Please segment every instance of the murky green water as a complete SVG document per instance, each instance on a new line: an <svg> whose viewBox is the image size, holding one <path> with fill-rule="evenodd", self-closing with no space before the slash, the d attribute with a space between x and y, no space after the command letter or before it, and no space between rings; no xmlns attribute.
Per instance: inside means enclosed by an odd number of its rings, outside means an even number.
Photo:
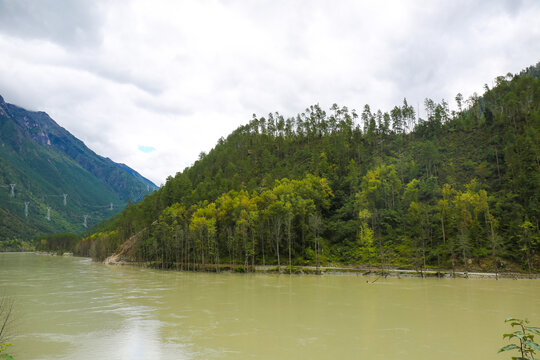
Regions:
<svg viewBox="0 0 540 360"><path fill-rule="evenodd" d="M507 330L503 321L508 316L527 317L539 327L540 323L540 281L536 280L388 279L366 284L366 277L348 276L312 276L217 274L168 272L130 267L118 267L92 263L89 259L57 257L31 254L0 254L0 290L15 299L16 310L10 352L18 359L329 359L508 359L508 355L496 354L498 348L506 344L502 339L502 333Z"/></svg>

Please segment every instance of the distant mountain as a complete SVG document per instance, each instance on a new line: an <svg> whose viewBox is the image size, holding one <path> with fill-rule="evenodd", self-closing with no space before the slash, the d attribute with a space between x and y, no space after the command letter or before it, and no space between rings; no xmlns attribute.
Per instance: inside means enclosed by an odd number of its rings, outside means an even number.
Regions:
<svg viewBox="0 0 540 360"><path fill-rule="evenodd" d="M140 201L146 194L158 189L156 185L126 165L116 163L95 153L82 142L60 126L44 112L33 112L8 103L0 95L0 241L16 238L28 238L41 233L62 232L67 231L81 233L86 229L85 224L89 227L121 210L127 203Z"/></svg>

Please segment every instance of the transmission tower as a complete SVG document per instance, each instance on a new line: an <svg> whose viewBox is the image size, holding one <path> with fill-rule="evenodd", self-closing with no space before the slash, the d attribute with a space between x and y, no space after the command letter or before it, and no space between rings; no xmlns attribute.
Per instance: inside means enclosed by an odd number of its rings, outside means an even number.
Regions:
<svg viewBox="0 0 540 360"><path fill-rule="evenodd" d="M87 227L87 221L88 215L84 215L84 220L83 225L86 229Z"/></svg>
<svg viewBox="0 0 540 360"><path fill-rule="evenodd" d="M29 202L24 202L25 206L25 217L28 217L28 210Z"/></svg>
<svg viewBox="0 0 540 360"><path fill-rule="evenodd" d="M10 196L13 197L14 197L14 189L16 185L17 184L10 184L11 189L10 192Z"/></svg>
<svg viewBox="0 0 540 360"><path fill-rule="evenodd" d="M110 209L112 212L113 208L113 204L111 201L110 205Z"/></svg>
<svg viewBox="0 0 540 360"><path fill-rule="evenodd" d="M47 216L46 217L49 222L50 220L50 207L47 207Z"/></svg>
<svg viewBox="0 0 540 360"><path fill-rule="evenodd" d="M67 196L69 195L64 193L63 196L63 205L66 206L67 204Z"/></svg>

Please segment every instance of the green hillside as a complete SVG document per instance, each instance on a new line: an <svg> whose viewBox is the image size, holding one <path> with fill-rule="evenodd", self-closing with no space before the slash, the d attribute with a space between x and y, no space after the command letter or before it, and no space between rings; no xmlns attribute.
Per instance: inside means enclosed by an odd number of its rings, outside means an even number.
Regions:
<svg viewBox="0 0 540 360"><path fill-rule="evenodd" d="M115 163L96 154L68 132L59 126L44 112L31 112L10 104L6 104L0 96L0 249L16 248L14 244L23 240L27 241L41 234L60 232L68 232L81 233L92 226L122 209L128 201L136 202L142 199L145 194L155 189L155 185L124 165ZM134 175L123 168L129 169ZM84 219L86 215L86 228Z"/></svg>
<svg viewBox="0 0 540 360"><path fill-rule="evenodd" d="M391 264L414 268L437 267L467 269L504 270L518 267L532 272L538 269L539 254L540 184L540 85L539 64L515 75L496 78L496 86L480 96L456 96L457 111L450 111L448 103L425 99L425 118L418 118L413 107L404 102L386 112L374 111L367 105L359 112L335 105L327 111L316 105L291 118L276 113L254 118L220 141L209 154L202 153L193 166L169 178L164 186L140 203L129 207L79 245L79 252L103 259L130 237L133 242L129 254L132 259L154 261L166 266L192 267L196 264L266 264L297 265L323 263L368 264Z"/></svg>

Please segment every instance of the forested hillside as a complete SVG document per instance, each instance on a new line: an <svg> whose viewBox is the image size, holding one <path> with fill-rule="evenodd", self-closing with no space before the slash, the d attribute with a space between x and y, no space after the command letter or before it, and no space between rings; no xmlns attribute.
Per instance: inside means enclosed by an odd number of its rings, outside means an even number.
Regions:
<svg viewBox="0 0 540 360"><path fill-rule="evenodd" d="M78 253L101 259L118 249L120 244L129 239L131 259L154 261L166 266L192 267L196 264L236 264L246 266L254 264L390 264L414 268L435 267L504 271L512 266L535 272L539 264L540 172L540 63L518 74L498 77L492 90L486 86L484 95L464 99L460 93L456 97L456 111L450 111L448 102L425 99L425 115L421 119L406 101L387 112L374 111L367 105L359 112L335 105L326 111L315 104L293 118L276 113L253 118L248 124L237 129L207 154L202 153L194 165L168 179L165 186L101 226L100 232L79 243Z"/></svg>

